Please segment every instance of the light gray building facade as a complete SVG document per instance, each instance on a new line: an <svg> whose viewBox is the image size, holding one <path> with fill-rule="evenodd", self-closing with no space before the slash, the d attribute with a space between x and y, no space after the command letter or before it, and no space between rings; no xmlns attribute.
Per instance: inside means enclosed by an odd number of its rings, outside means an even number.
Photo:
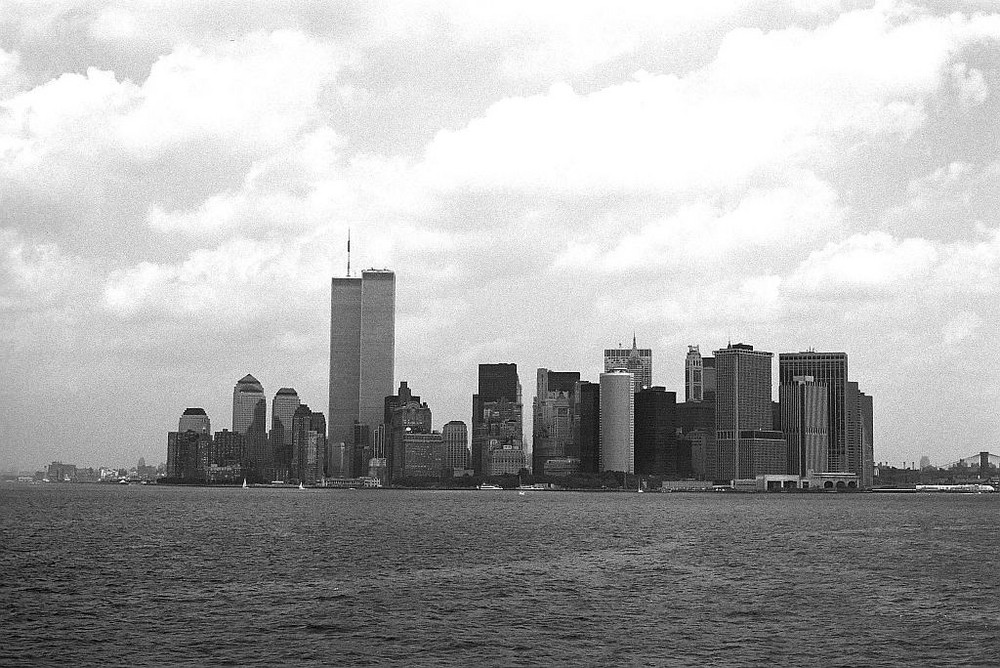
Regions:
<svg viewBox="0 0 1000 668"><path fill-rule="evenodd" d="M332 279L329 403L329 442L334 445L342 443L349 447L365 447L371 444L353 444L355 421L370 427L369 433L374 433L383 419L385 397L392 395L394 385L395 274L387 270L364 270L361 277L336 277ZM350 471L332 471L332 477L350 476Z"/></svg>

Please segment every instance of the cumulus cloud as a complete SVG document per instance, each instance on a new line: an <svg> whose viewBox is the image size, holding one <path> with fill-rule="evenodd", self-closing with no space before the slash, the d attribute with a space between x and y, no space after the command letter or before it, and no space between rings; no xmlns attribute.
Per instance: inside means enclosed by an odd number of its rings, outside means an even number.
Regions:
<svg viewBox="0 0 1000 668"><path fill-rule="evenodd" d="M184 200L214 180L232 181L234 174L220 175L223 170L233 170L268 155L316 127L322 121L318 105L321 92L337 68L329 49L291 30L256 34L206 50L181 45L157 61L142 85L116 78L115 73L88 67L86 74L66 74L0 102L0 173L5 177L0 193L32 192L32 197L53 200L75 198L81 205L78 215L92 213L110 189L119 188L123 179L143 183L148 174L162 174L162 178L145 180L145 187L173 200ZM150 193L132 192L119 195L133 199ZM170 195L162 189L173 186Z"/></svg>
<svg viewBox="0 0 1000 668"><path fill-rule="evenodd" d="M128 317L144 312L175 313L185 317L198 314L231 322L263 318L289 299L289 290L301 294L311 294L325 286L329 272L328 263L322 253L326 246L311 246L308 239L297 239L292 243L234 238L213 249L202 249L191 252L184 261L176 264L141 262L130 268L113 272L108 278L104 292L104 305L114 313Z"/></svg>
<svg viewBox="0 0 1000 668"><path fill-rule="evenodd" d="M466 419L476 362L502 360L554 368L597 369L600 349L637 327L640 338L659 343L656 383L675 389L684 342L722 346L728 333L764 348L846 348L861 379L890 344L903 360L946 345L981 347L998 318L991 306L1000 287L1000 156L989 142L1000 18L987 12L944 15L906 3L880 2L858 10L819 0L808 3L634 3L611 10L603 3L287 3L238 8L230 3L13 3L0 19L0 33L9 36L0 57L0 298L24 342L65 335L65 345L50 348L53 379L93 358L152 377L178 365L207 378L228 378L235 363L274 377L297 373L321 397L329 275L344 272L343 240L351 227L355 266L388 266L398 271L398 367L433 405L437 419ZM57 307L76 301L72 325L23 316L39 304ZM909 425L886 412L880 438L904 449ZM174 416L170 405L146 429L150 444ZM888 402L899 377L867 375ZM440 377L440 355L455 353L454 376ZM907 386L937 383L929 374L907 373ZM211 346L211 359L188 360L190 347ZM21 380L35 364L26 345Z"/></svg>
<svg viewBox="0 0 1000 668"><path fill-rule="evenodd" d="M692 267L699 271L725 266L733 270L735 262L741 271L749 266L753 270L771 261L784 261L788 249L838 234L844 214L837 202L837 194L831 187L810 173L790 175L789 184L767 189L753 189L728 207L718 203L701 202L684 206L673 215L645 225L636 233L612 236L614 246L606 252L601 252L598 241L587 245L574 241L554 262L555 269L574 267L590 270L598 268L608 271L627 270L664 264L676 267Z"/></svg>
<svg viewBox="0 0 1000 668"><path fill-rule="evenodd" d="M32 241L14 229L0 228L0 275L4 276L0 284L0 311L15 313L21 309L32 310L50 305L64 297L66 292L79 278L76 269L80 269L76 261L62 252L58 245L53 243Z"/></svg>
<svg viewBox="0 0 1000 668"><path fill-rule="evenodd" d="M951 71L954 83L958 90L960 100L967 106L976 106L982 104L989 95L989 89L982 71L975 68L969 68L965 62L959 62L952 66Z"/></svg>
<svg viewBox="0 0 1000 668"><path fill-rule="evenodd" d="M878 231L853 236L843 241L829 244L821 250L812 253L791 278L790 285L795 289L808 293L824 293L830 296L842 294L849 298L853 294L878 294L914 289L916 284L928 277L939 256L937 248L929 241L917 238L898 240L883 232Z"/></svg>
<svg viewBox="0 0 1000 668"><path fill-rule="evenodd" d="M423 168L442 187L557 189L583 193L631 190L702 191L743 183L763 171L786 169L807 162L833 160L838 138L856 139L884 135L908 136L925 122L924 99L940 88L948 59L965 45L1000 34L1000 22L990 18L922 17L902 23L893 12L876 9L847 13L829 25L810 30L795 28L765 32L758 29L738 29L727 34L713 63L685 76L638 73L630 81L585 94L559 83L543 94L502 100L461 130L440 132L426 150Z"/></svg>

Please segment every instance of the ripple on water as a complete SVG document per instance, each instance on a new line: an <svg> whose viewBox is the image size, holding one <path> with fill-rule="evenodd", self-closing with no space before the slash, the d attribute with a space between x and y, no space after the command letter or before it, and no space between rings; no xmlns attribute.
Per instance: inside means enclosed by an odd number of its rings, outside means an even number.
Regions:
<svg viewBox="0 0 1000 668"><path fill-rule="evenodd" d="M949 497L670 495L539 493L527 497L469 492L321 492L305 495L282 489L226 489L49 485L0 488L0 664L271 665L275 663L369 665L655 665L801 663L836 665L920 663L993 664L992 640L999 635L991 547L1000 543L995 521L1000 497Z"/></svg>

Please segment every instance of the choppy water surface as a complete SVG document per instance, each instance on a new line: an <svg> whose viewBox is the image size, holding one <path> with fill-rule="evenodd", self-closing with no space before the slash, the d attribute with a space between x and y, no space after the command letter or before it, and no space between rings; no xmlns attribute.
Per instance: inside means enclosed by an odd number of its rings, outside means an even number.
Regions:
<svg viewBox="0 0 1000 668"><path fill-rule="evenodd" d="M0 495L0 665L51 664L203 665L207 664L486 665L758 665L762 663L842 665L997 665L1000 661L997 545L1000 495L782 495L447 492L4 485Z"/></svg>

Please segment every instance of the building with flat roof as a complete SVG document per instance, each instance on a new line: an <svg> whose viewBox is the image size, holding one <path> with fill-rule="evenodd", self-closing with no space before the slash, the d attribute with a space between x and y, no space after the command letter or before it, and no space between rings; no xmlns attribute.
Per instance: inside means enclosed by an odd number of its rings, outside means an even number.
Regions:
<svg viewBox="0 0 1000 668"><path fill-rule="evenodd" d="M394 384L395 306L395 275L392 271L370 269L362 272L361 277L333 277L331 287L331 324L328 437L331 444L343 443L346 450L353 452L355 447L366 448L370 443L353 443L355 423L368 425L372 434L384 416L384 398L391 394ZM342 469L351 469L352 456L345 456L337 466ZM352 472L345 470L333 470L332 477L348 478Z"/></svg>
<svg viewBox="0 0 1000 668"><path fill-rule="evenodd" d="M402 436L404 461L402 468L403 477L432 477L437 478L442 476L446 467L446 454L445 447L441 433L435 431L430 433L406 433Z"/></svg>
<svg viewBox="0 0 1000 668"><path fill-rule="evenodd" d="M771 396L771 375L772 353L755 350L751 345L736 343L714 352L717 376L715 409L716 437L716 480L742 478L761 473L784 473L787 462L784 440L779 432L774 432ZM781 449L780 458L775 451L779 442Z"/></svg>
<svg viewBox="0 0 1000 668"><path fill-rule="evenodd" d="M843 472L848 470L848 445L847 429L848 413L847 409L848 357L845 352L826 352L807 351L795 353L779 353L779 385L792 384L796 376L812 376L816 382L825 386L828 394L827 407L828 414L827 463L827 470L833 472Z"/></svg>
<svg viewBox="0 0 1000 668"><path fill-rule="evenodd" d="M579 472L584 473L599 473L600 466L600 384L581 380L577 385L575 391L573 417L574 441L574 448L572 454L579 458Z"/></svg>
<svg viewBox="0 0 1000 668"><path fill-rule="evenodd" d="M540 367L537 371L536 395L533 400L533 415L532 470L536 473L543 473L546 461L550 459L560 459L573 452L573 409L575 388L580 379L580 372L556 372Z"/></svg>
<svg viewBox="0 0 1000 668"><path fill-rule="evenodd" d="M468 430L466 423L462 421L450 421L443 426L441 435L445 450L445 467L457 471L464 471L468 469L469 455Z"/></svg>
<svg viewBox="0 0 1000 668"><path fill-rule="evenodd" d="M635 395L633 391L634 380L632 374L624 370L615 370L600 374L600 471L622 471L628 473L635 473L634 428L634 417Z"/></svg>
<svg viewBox="0 0 1000 668"><path fill-rule="evenodd" d="M472 438L472 467L477 475L491 475L492 460L491 451L495 449L515 449L523 452L523 412L520 383L518 377L516 364L510 363L479 364L478 392L473 395ZM526 461L521 467L530 467L530 461Z"/></svg>

